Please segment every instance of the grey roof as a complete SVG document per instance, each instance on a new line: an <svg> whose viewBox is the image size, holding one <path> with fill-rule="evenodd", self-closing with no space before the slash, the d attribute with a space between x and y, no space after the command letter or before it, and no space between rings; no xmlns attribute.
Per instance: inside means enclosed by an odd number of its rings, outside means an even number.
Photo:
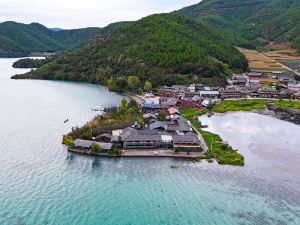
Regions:
<svg viewBox="0 0 300 225"><path fill-rule="evenodd" d="M201 97L202 94L203 95L219 95L219 91L201 91L199 92Z"/></svg>
<svg viewBox="0 0 300 225"><path fill-rule="evenodd" d="M188 132L190 131L190 127L189 124L188 124L186 119L182 118L178 118L175 122L168 124L167 131L173 131Z"/></svg>
<svg viewBox="0 0 300 225"><path fill-rule="evenodd" d="M260 76L264 74L260 72L259 72L250 72L246 74L249 76Z"/></svg>
<svg viewBox="0 0 300 225"><path fill-rule="evenodd" d="M163 128L165 131L167 128L167 126L164 122L158 121L155 122L150 124L149 126L150 130L158 129L159 128Z"/></svg>
<svg viewBox="0 0 300 225"><path fill-rule="evenodd" d="M184 90L188 88L188 86L184 85L172 85L171 89L172 88L180 90Z"/></svg>
<svg viewBox="0 0 300 225"><path fill-rule="evenodd" d="M194 134L184 135L173 135L173 143L176 144L189 144L200 145L201 143L197 134L193 133Z"/></svg>
<svg viewBox="0 0 300 225"><path fill-rule="evenodd" d="M90 148L93 143L99 144L98 145L102 148L100 149L106 150L110 150L112 148L113 144L109 143L103 143L91 141L87 140L77 139L74 141L74 146L77 147L86 148Z"/></svg>
<svg viewBox="0 0 300 225"><path fill-rule="evenodd" d="M129 136L137 133L137 131L133 128L129 127L124 129L123 128L121 136L121 140L123 140L127 138Z"/></svg>
<svg viewBox="0 0 300 225"><path fill-rule="evenodd" d="M264 88L260 88L258 91L258 93L270 93L275 94L279 92L275 89Z"/></svg>
<svg viewBox="0 0 300 225"><path fill-rule="evenodd" d="M232 79L235 80L243 81L247 81L247 77L242 75L233 75Z"/></svg>
<svg viewBox="0 0 300 225"><path fill-rule="evenodd" d="M163 106L175 106L177 104L178 100L176 99L170 99L166 101L164 101L160 104Z"/></svg>
<svg viewBox="0 0 300 225"><path fill-rule="evenodd" d="M140 135L155 135L159 134L159 131L157 130L139 130L137 133Z"/></svg>
<svg viewBox="0 0 300 225"><path fill-rule="evenodd" d="M279 77L279 80L282 81L297 81L293 78L289 77Z"/></svg>
<svg viewBox="0 0 300 225"><path fill-rule="evenodd" d="M241 91L235 88L227 88L225 89L220 91L221 95L223 93L241 93Z"/></svg>
<svg viewBox="0 0 300 225"><path fill-rule="evenodd" d="M111 138L112 136L112 135L108 133L104 133L99 135L95 138L97 139L102 137Z"/></svg>
<svg viewBox="0 0 300 225"><path fill-rule="evenodd" d="M129 136L123 141L127 142L142 141L160 141L162 140L161 135L131 135Z"/></svg>

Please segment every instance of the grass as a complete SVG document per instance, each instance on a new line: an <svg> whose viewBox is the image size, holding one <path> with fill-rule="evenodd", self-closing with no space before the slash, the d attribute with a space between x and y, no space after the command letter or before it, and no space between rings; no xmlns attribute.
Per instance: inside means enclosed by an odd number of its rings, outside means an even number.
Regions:
<svg viewBox="0 0 300 225"><path fill-rule="evenodd" d="M275 104L279 107L285 108L290 107L297 109L300 109L300 102L296 101L290 101L282 100L279 100L275 101Z"/></svg>
<svg viewBox="0 0 300 225"><path fill-rule="evenodd" d="M267 105L268 101L263 99L243 99L241 100L226 100L219 103L214 106L213 111L219 113L223 113L231 111L250 111L254 109L263 109L267 107ZM290 107L297 109L300 109L300 102L296 101L282 100L274 100L276 99L270 101L273 102L279 107L285 108Z"/></svg>
<svg viewBox="0 0 300 225"><path fill-rule="evenodd" d="M180 109L180 114L181 112L182 116L190 118L195 116L199 116L203 115L207 113L207 110L203 109L189 108L187 109Z"/></svg>
<svg viewBox="0 0 300 225"><path fill-rule="evenodd" d="M232 147L227 144L223 143L223 142L220 136L207 131L205 131L199 128L200 122L199 120L190 120L190 121L199 132L200 132L209 148L209 153L207 156L199 157L198 160L204 159L208 159L214 158L218 159L219 163L222 164L226 165L243 166L244 164L244 157L240 154L232 149Z"/></svg>
<svg viewBox="0 0 300 225"><path fill-rule="evenodd" d="M262 109L267 107L267 102L268 101L260 99L250 100L241 99L243 100L228 100L222 101L222 102L215 105L213 109L214 112L223 113L230 111L250 111L254 109Z"/></svg>
<svg viewBox="0 0 300 225"><path fill-rule="evenodd" d="M199 131L202 135L205 141L209 148L209 153L212 158L216 158L218 159L220 164L225 164L229 165L242 166L244 165L244 157L240 154L232 149L232 147L227 144L223 143L223 142L220 136L216 134L214 134L210 132L199 129Z"/></svg>
<svg viewBox="0 0 300 225"><path fill-rule="evenodd" d="M128 123L133 120L133 118L132 114L128 113L112 113L110 114L106 114L102 115L97 118L98 120L98 126L108 126L117 125L121 124Z"/></svg>
<svg viewBox="0 0 300 225"><path fill-rule="evenodd" d="M114 112L106 113L103 115L96 116L94 119L84 125L84 126L73 129L72 130L68 135L72 137L74 140L80 137L84 134L86 133L90 133L90 136L95 135L99 135L94 133L94 131L100 128L103 129L105 128L107 132L111 130L107 130L107 126L113 128L114 126L118 126L126 124L132 124L134 120L134 115L128 112L120 112L119 110ZM89 139L91 138L87 138L85 139Z"/></svg>

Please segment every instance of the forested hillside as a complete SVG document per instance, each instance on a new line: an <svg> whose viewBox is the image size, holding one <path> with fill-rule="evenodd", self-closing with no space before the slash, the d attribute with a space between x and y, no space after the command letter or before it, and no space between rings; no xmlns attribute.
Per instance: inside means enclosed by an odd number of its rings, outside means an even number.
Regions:
<svg viewBox="0 0 300 225"><path fill-rule="evenodd" d="M100 28L89 28L70 30L53 31L38 23L33 23L28 25L14 22L5 22L0 24L0 57L8 57L25 56L33 52L54 52L69 49L75 47L91 38L94 35L100 31Z"/></svg>
<svg viewBox="0 0 300 225"><path fill-rule="evenodd" d="M248 66L247 62L243 55L231 44L214 30L204 24L197 22L186 16L175 13L169 14L162 14L146 17L136 22L115 25L114 29L108 28L107 32L104 32L93 39L85 45L70 52L56 56L50 63L42 66L36 70L24 75L13 77L19 78L50 79L84 81L106 84L107 80L112 77L115 89L119 91L126 89L128 76L132 75L136 75L142 83L148 80L155 86L171 82L180 83L189 83L194 81L191 79L213 84L224 84L226 79L226 75L230 73L230 69L237 70L246 70Z"/></svg>
<svg viewBox="0 0 300 225"><path fill-rule="evenodd" d="M300 0L214 0L204 0L198 4L180 10L181 12L194 18L202 21L216 28L230 39L241 46L248 47L262 46L268 43L268 41L275 41L278 43L282 43L291 42L300 51Z"/></svg>

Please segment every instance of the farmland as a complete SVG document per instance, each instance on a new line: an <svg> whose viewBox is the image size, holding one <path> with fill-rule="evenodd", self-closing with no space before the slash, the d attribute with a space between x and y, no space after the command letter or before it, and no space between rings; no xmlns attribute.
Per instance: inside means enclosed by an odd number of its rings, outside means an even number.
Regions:
<svg viewBox="0 0 300 225"><path fill-rule="evenodd" d="M249 66L252 71L263 72L269 72L278 71L285 72L289 70L283 66L279 63L267 56L255 50L251 50L242 48L238 48L239 51L243 53L246 57L249 63Z"/></svg>

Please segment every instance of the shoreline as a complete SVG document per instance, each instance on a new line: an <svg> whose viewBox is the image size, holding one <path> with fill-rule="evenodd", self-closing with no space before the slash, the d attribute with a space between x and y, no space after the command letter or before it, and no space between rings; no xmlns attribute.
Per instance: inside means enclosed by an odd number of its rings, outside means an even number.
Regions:
<svg viewBox="0 0 300 225"><path fill-rule="evenodd" d="M92 156L105 157L113 158L114 157L118 157L122 158L123 157L132 158L136 157L137 158L147 158L151 157L158 158L171 158L192 159L197 159L202 158L200 159L205 159L206 157L205 153L199 152L201 153L195 152L190 152L190 154L188 154L184 152L177 153L175 154L173 150L122 150L122 154L118 156L110 155L107 153L97 153L93 152L90 150L85 150L73 148L68 148L68 151L74 153L82 155Z"/></svg>

